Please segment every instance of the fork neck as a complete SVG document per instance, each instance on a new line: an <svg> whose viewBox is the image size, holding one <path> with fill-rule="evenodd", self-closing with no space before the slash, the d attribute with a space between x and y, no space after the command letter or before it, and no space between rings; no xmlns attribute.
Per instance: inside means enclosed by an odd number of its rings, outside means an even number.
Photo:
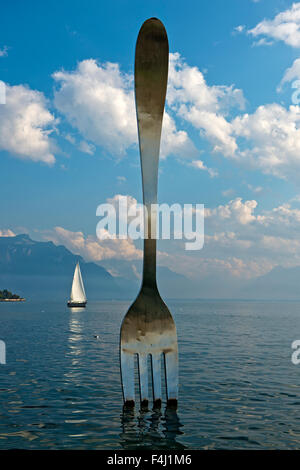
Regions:
<svg viewBox="0 0 300 470"><path fill-rule="evenodd" d="M143 132L143 138L140 139L141 162L143 189L144 215L144 226L145 230L144 243L143 284L143 285L152 288L157 289L156 272L156 238L157 216L157 197L158 175L159 148L160 144L161 122L161 117L149 128L153 131L149 136L147 132Z"/></svg>
<svg viewBox="0 0 300 470"><path fill-rule="evenodd" d="M152 235L156 234L156 210L154 213L153 206L151 212L151 206L145 205L147 211L144 215L145 225L145 230L148 234L148 238L144 238L144 250L143 273L143 281L142 283L143 287L147 287L153 289L157 289L156 272L156 238L151 238L151 233Z"/></svg>

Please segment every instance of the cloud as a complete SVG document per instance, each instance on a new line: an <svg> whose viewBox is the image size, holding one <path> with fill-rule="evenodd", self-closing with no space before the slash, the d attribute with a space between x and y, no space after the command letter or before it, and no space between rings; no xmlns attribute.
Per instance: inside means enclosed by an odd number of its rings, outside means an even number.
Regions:
<svg viewBox="0 0 300 470"><path fill-rule="evenodd" d="M128 179L124 176L117 176L117 179L119 183L122 183L126 181Z"/></svg>
<svg viewBox="0 0 300 470"><path fill-rule="evenodd" d="M191 162L191 166L200 170L207 171L212 178L218 176L218 172L216 170L209 168L205 165L204 165L203 161L199 160L195 160Z"/></svg>
<svg viewBox="0 0 300 470"><path fill-rule="evenodd" d="M43 238L53 241L57 245L62 244L75 254L81 255L85 260L97 262L110 259L115 259L131 261L136 260L141 260L143 255L142 250L138 249L131 238L121 239L117 238L113 238L106 228L97 229L97 233L98 237L90 235L84 235L82 231L74 232L61 227L55 227L54 229L41 232ZM133 214L137 214L137 209L138 205L137 201L133 196L117 194L111 198L107 198L106 202L115 208L117 219L126 222L130 222L136 215L124 217L124 213L119 212L119 203L126 202L128 210L131 209Z"/></svg>
<svg viewBox="0 0 300 470"><path fill-rule="evenodd" d="M61 244L68 248L72 253L81 255L86 261L100 262L106 260L141 261L143 257L143 251L135 246L134 242L130 237L126 238L112 238L112 234L105 228L96 229L97 233L97 237L92 235L86 235L80 231L75 232L59 226L52 229L43 231L35 231L35 236L37 235L45 240L50 240L57 245ZM122 222L128 226L133 220L142 215L141 208L135 198L129 195L116 194L112 198L108 198L106 202L115 208L118 223ZM127 203L127 216L122 212L119 211L120 203ZM157 252L161 260L168 258L168 253L161 251ZM139 228L136 229L139 233Z"/></svg>
<svg viewBox="0 0 300 470"><path fill-rule="evenodd" d="M297 48L300 47L300 2L292 4L291 8L279 13L272 19L265 19L259 23L252 29L248 30L248 34L249 34L256 38L260 36L263 36L262 40L257 45L268 44L267 38L274 40L279 40L290 46Z"/></svg>
<svg viewBox="0 0 300 470"><path fill-rule="evenodd" d="M188 65L179 53L171 53L169 67L169 79L167 95L167 103L174 109L180 109L181 105L185 104L189 107L193 107L212 112L217 112L223 110L224 113L231 107L239 107L243 109L245 104L245 100L242 91L231 86L210 86L207 84L203 74L197 67L192 67Z"/></svg>
<svg viewBox="0 0 300 470"><path fill-rule="evenodd" d="M222 223L227 219L230 224L238 222L240 224L245 225L252 222L257 219L253 214L254 209L257 207L257 202L254 200L249 200L244 203L242 202L242 198L238 197L225 205L221 205L216 208L212 209L205 209L205 217L208 218L209 217L219 221L220 219Z"/></svg>
<svg viewBox="0 0 300 470"><path fill-rule="evenodd" d="M238 239L234 246L232 239L228 244L221 245L221 250L217 251L215 247L220 247L221 243L206 236L206 245L205 252L198 256L191 256L187 254L181 254L177 253L176 257L169 256L163 263L172 270L184 275L194 281L202 282L202 280L209 280L209 284L214 283L216 292L221 288L220 283L220 278L226 281L229 279L235 278L239 280L244 279L249 279L257 277L267 273L274 267L274 263L263 257L255 258L232 256L233 251L239 251L241 255L245 250L245 244L239 243ZM230 251L224 258L224 251Z"/></svg>
<svg viewBox="0 0 300 470"><path fill-rule="evenodd" d="M263 173L275 175L280 178L286 178L300 171L300 108L297 106L291 106L287 109L276 103L263 106L259 106L253 114L246 114L237 117L231 122L232 133L235 137L240 139L239 150L232 156L240 162L245 163L256 169L260 169Z"/></svg>
<svg viewBox="0 0 300 470"><path fill-rule="evenodd" d="M235 27L233 31L233 34L242 33L245 29L245 25L239 25Z"/></svg>
<svg viewBox="0 0 300 470"><path fill-rule="evenodd" d="M55 106L80 133L86 139L101 147L110 154L121 158L129 148L137 145L137 129L133 87L133 76L122 72L118 64L108 62L100 65L93 58L78 63L77 69L71 72L63 71L54 72L53 77L59 86L55 92ZM172 117L165 113L163 124L161 151L163 157L172 154L183 156L195 155L196 151L186 132L178 130Z"/></svg>
<svg viewBox="0 0 300 470"><path fill-rule="evenodd" d="M266 46L272 46L274 42L265 38L261 38L260 40L256 41L254 41L252 45L253 47Z"/></svg>
<svg viewBox="0 0 300 470"><path fill-rule="evenodd" d="M187 118L196 129L205 129L204 136L212 145L213 152L217 152L241 165L284 179L290 177L298 179L300 168L300 106L292 106L286 108L279 104L273 103L260 106L251 114L247 113L239 115L228 121L226 117L192 107L189 109L181 108L182 113L186 112Z"/></svg>
<svg viewBox="0 0 300 470"><path fill-rule="evenodd" d="M205 241L203 249L197 252L187 252L181 247L182 241L173 242L176 246L176 257L170 253L160 263L194 280L200 281L208 276L215 279L218 275L226 279L231 276L242 279L247 279L259 276L266 273L279 263L295 262L291 257L287 258L282 254L270 249L266 253L264 237L271 233L276 237L276 229L267 226L266 219L270 214L268 212L264 214L258 212L258 203L254 200L243 201L239 196L226 204L211 208L205 208ZM278 226L282 222L278 221Z"/></svg>
<svg viewBox="0 0 300 470"><path fill-rule="evenodd" d="M190 67L178 53L170 54L169 82L167 96L167 102L174 113L200 131L200 135L206 137L213 145L214 152L223 152L226 156L233 155L237 147L235 140L231 135L230 123L225 119L231 108L237 108L244 109L245 101L242 91L231 86L208 86L202 72L196 67Z"/></svg>
<svg viewBox="0 0 300 470"><path fill-rule="evenodd" d="M89 154L89 155L93 155L94 154L96 149L94 145L89 143L85 141L81 141L79 144L78 148L83 152Z"/></svg>
<svg viewBox="0 0 300 470"><path fill-rule="evenodd" d="M258 186L256 187L250 184L247 184L248 189L255 193L259 193L263 191L263 188L260 186Z"/></svg>
<svg viewBox="0 0 300 470"><path fill-rule="evenodd" d="M211 259L223 259L227 261L231 259L238 259L242 261L241 266L250 266L247 276L243 267L239 275L246 277L254 277L270 270L277 265L288 267L300 265L300 245L299 241L300 219L300 209L294 208L289 204L283 204L272 209L258 212L258 203L254 200L244 201L240 198L236 198L228 203L205 211L205 245L200 254L200 258Z"/></svg>
<svg viewBox="0 0 300 470"><path fill-rule="evenodd" d="M55 106L80 133L88 140L103 147L109 152L119 156L124 154L127 148L136 142L137 133L134 110L134 102L131 77L121 73L118 64L108 63L99 66L95 60L89 59L79 63L76 70L72 72L60 71L54 73L53 77L59 86L55 92Z"/></svg>
<svg viewBox="0 0 300 470"><path fill-rule="evenodd" d="M54 153L55 147L50 137L55 128L57 121L48 109L48 105L47 101L42 93L31 89L23 85L13 86L6 84L6 104L0 107L0 150L4 150L9 152L18 158L36 161L40 161L52 165L55 161Z"/></svg>
<svg viewBox="0 0 300 470"><path fill-rule="evenodd" d="M277 91L281 91L284 84L300 78L300 59L296 59L293 63L291 67L286 70L278 88Z"/></svg>
<svg viewBox="0 0 300 470"><path fill-rule="evenodd" d="M198 252L186 252L180 248L180 241L176 247L176 257L170 255L164 259L162 264L192 279L200 281L208 277L215 279L219 276L225 279L232 277L239 279L248 279L263 275L276 266L292 267L300 264L300 244L299 240L300 220L300 210L293 208L288 204L283 204L270 210L263 211L259 210L257 201L253 200L244 201L238 197L226 204L213 208L205 208L205 241L203 249Z"/></svg>
<svg viewBox="0 0 300 470"><path fill-rule="evenodd" d="M160 154L161 158L165 158L169 155L175 155L183 159L195 157L198 153L193 143L190 139L186 131L176 129L176 125L174 119L166 111L164 114L161 141L161 150Z"/></svg>
<svg viewBox="0 0 300 470"><path fill-rule="evenodd" d="M72 135L68 133L67 133L62 136L70 143L74 145L76 144L76 140L73 135Z"/></svg>
<svg viewBox="0 0 300 470"><path fill-rule="evenodd" d="M235 194L235 190L233 188L229 188L229 189L222 191L222 195L225 197L231 197Z"/></svg>
<svg viewBox="0 0 300 470"><path fill-rule="evenodd" d="M0 47L0 57L4 57L8 55L8 48L5 44L1 49Z"/></svg>
<svg viewBox="0 0 300 470"><path fill-rule="evenodd" d="M3 229L1 230L0 228L0 237L13 237L17 235L11 230L9 229Z"/></svg>
<svg viewBox="0 0 300 470"><path fill-rule="evenodd" d="M284 252L285 256L290 255L297 255L299 261L300 245L300 240L290 239L289 238L277 237L270 235L264 235L262 238L262 244L265 248L265 250L273 252L279 251Z"/></svg>
<svg viewBox="0 0 300 470"><path fill-rule="evenodd" d="M90 235L85 236L82 231L74 232L61 227L56 227L52 230L45 231L42 235L44 239L53 241L57 245L65 245L72 253L80 255L86 260L89 261L97 262L108 259L136 260L142 258L142 251L136 248L132 240L128 239L110 239L100 240L94 236Z"/></svg>

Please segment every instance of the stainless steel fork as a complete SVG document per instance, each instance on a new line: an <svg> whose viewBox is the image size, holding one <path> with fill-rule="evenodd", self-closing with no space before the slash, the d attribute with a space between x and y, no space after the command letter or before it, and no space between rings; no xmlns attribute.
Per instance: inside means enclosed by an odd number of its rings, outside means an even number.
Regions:
<svg viewBox="0 0 300 470"><path fill-rule="evenodd" d="M177 336L175 324L170 312L160 296L157 286L156 277L156 216L158 165L162 123L167 85L169 48L167 35L163 25L157 18L151 18L142 25L137 41L135 55L135 93L142 175L144 205L146 209L144 213L144 225L145 229L143 275L142 285L137 298L129 309L122 323L120 335L120 350L121 376L124 401L127 406L134 406L135 400L134 369L135 355L138 359L138 370L141 406L148 406L149 395L148 386L148 357L151 357L152 388L154 406L160 406L162 399L161 365L163 356L164 365L167 401L169 405L177 406L178 390L178 355Z"/></svg>

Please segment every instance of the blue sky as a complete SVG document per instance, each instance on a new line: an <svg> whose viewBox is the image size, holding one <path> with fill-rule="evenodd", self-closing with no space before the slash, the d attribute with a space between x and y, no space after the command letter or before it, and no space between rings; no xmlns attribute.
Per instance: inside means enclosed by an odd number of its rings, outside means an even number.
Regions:
<svg viewBox="0 0 300 470"><path fill-rule="evenodd" d="M140 248L130 243L101 244L95 237L97 205L125 194L141 202L141 181L132 90L135 39L144 20L155 15L162 20L168 33L171 56L168 94L159 181L159 202L204 203L207 210L205 247L200 253L188 254L179 242L160 243L160 263L192 278L216 273L236 277L253 277L263 274L277 265L290 266L300 264L300 246L298 242L300 223L299 189L300 165L300 110L292 101L292 82L300 78L300 32L300 3L284 0L244 0L178 1L67 1L53 2L47 1L8 2L1 6L0 29L0 79L7 85L7 104L0 105L1 211L0 230L3 235L27 231L35 239L51 239L96 262L122 259L132 265L141 261Z"/></svg>

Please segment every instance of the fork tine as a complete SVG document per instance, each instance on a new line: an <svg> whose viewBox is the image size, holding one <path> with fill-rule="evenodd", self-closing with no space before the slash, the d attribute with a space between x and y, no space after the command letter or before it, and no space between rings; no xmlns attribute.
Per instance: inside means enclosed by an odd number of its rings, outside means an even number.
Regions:
<svg viewBox="0 0 300 470"><path fill-rule="evenodd" d="M164 353L165 371L166 383L167 397L167 401L169 405L177 405L178 395L178 354L177 350L172 352Z"/></svg>
<svg viewBox="0 0 300 470"><path fill-rule="evenodd" d="M124 353L121 348L121 376L123 392L123 396L125 405L130 406L134 406L135 397L134 388L134 355L132 354Z"/></svg>
<svg viewBox="0 0 300 470"><path fill-rule="evenodd" d="M140 392L141 406L144 407L148 406L148 398L149 400L148 393L148 366L147 362L148 356L145 354L139 354L138 357L139 380L140 386Z"/></svg>
<svg viewBox="0 0 300 470"><path fill-rule="evenodd" d="M161 386L161 354L152 354L151 357L152 370L153 392L153 398L154 406L157 407L161 406L162 389Z"/></svg>

